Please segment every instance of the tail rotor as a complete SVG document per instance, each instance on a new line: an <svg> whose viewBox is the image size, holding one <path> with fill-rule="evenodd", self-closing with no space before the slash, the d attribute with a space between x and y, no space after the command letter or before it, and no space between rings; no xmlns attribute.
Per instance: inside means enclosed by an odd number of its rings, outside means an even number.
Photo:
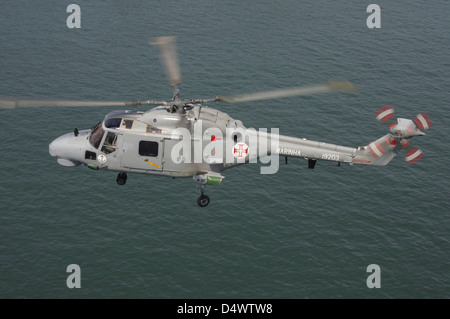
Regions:
<svg viewBox="0 0 450 319"><path fill-rule="evenodd" d="M405 161L409 164L415 163L424 157L423 151L416 147L410 144L410 140L412 137L425 135L426 134L420 130L425 130L432 127L432 123L428 115L424 112L420 113L412 120L401 118L395 119L394 114L395 116L393 105L388 105L375 112L376 119L382 123L389 126L389 137L387 138L388 142L385 144L397 145L402 146L398 149L404 150Z"/></svg>

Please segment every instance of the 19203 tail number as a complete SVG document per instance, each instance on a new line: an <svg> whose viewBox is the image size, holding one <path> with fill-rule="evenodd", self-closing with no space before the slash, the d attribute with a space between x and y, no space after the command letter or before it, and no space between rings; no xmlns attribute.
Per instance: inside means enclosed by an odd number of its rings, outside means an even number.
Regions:
<svg viewBox="0 0 450 319"><path fill-rule="evenodd" d="M338 154L335 154L326 153L322 154L322 159L324 160L339 161L340 159Z"/></svg>

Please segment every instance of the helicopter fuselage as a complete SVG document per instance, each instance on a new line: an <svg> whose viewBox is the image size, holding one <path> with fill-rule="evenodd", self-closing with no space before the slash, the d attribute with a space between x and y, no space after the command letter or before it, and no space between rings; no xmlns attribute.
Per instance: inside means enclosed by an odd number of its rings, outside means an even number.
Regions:
<svg viewBox="0 0 450 319"><path fill-rule="evenodd" d="M367 159L370 150L365 147L354 148L281 135L276 132L258 131L246 128L240 120L235 120L227 114L218 110L197 104L183 113L171 113L163 106L157 107L145 112L139 111L113 111L106 115L103 121L91 130L74 131L55 139L49 146L50 155L57 157L58 163L64 166L76 166L83 164L93 169L104 169L122 172L162 175L174 177L191 177L201 174L219 175L224 169L247 163L254 163L263 158L298 157L308 159L310 168L317 159L353 164L385 165L391 158L386 158L379 162L377 158Z"/></svg>
<svg viewBox="0 0 450 319"><path fill-rule="evenodd" d="M58 163L64 166L76 166L84 164L93 169L106 169L115 171L172 176L173 177L189 177L204 172L219 172L227 168L241 164L246 161L237 161L228 162L215 156L225 150L226 133L232 129L246 130L241 121L232 119L229 115L217 110L200 106L195 106L183 114L168 112L165 106L160 106L146 112L136 111L112 111L97 126L90 130L84 130L66 134L54 140L49 146L50 155L57 157ZM209 144L213 144L211 156L203 153L204 147ZM178 154L173 153L177 146L179 150ZM198 150L202 150L199 157Z"/></svg>
<svg viewBox="0 0 450 319"><path fill-rule="evenodd" d="M262 162L261 174L272 174L278 172L279 157L294 157L307 159L309 168L314 169L317 160L331 161L340 163L382 166L387 164L406 143L396 143L417 135L424 135L419 131L414 129L414 134L400 137L391 132L366 145L355 148L308 140L303 138L280 135L277 128L268 133L266 129L255 130L246 128L240 120L233 119L227 113L198 104L186 107L181 111L172 112L163 105L147 111L113 111L106 115L103 121L90 130L75 130L56 139L48 146L50 154L56 157L59 164L66 166L77 166L83 164L94 170L110 170L119 172L116 182L121 185L125 184L128 173L160 175L175 177L191 177L201 186L201 195L198 202L200 206L207 206L210 198L203 194L205 185L219 185L225 177L220 174L226 169L247 163ZM423 154L413 148L408 156L413 156L412 160L420 159Z"/></svg>

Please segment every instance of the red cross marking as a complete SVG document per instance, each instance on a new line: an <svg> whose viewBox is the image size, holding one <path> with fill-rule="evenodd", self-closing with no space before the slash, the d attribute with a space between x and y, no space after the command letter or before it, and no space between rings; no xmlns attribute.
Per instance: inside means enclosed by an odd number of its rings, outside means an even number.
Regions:
<svg viewBox="0 0 450 319"><path fill-rule="evenodd" d="M238 144L236 145L235 145L233 150L234 152L235 157L245 157L248 153L248 148L246 144Z"/></svg>

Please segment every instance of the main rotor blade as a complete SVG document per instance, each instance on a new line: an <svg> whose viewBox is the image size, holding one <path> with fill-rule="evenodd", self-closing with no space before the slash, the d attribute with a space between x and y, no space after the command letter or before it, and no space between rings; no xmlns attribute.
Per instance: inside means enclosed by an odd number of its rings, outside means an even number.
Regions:
<svg viewBox="0 0 450 319"><path fill-rule="evenodd" d="M337 82L331 82L327 84L298 87L286 88L267 91L245 94L230 96L219 96L214 100L219 101L224 101L230 103L253 101L261 100L282 98L294 96L311 95L309 94L325 93L339 91L356 92L357 90L350 82L344 81L339 81Z"/></svg>
<svg viewBox="0 0 450 319"><path fill-rule="evenodd" d="M95 106L135 106L143 104L155 104L158 103L154 101L136 102L129 102L107 101L88 101L66 100L48 100L26 99L0 98L0 108L8 109L12 109L20 107L72 107Z"/></svg>
<svg viewBox="0 0 450 319"><path fill-rule="evenodd" d="M154 38L152 44L157 45L159 49L161 58L164 64L165 69L170 85L174 90L181 81L181 77L178 60L176 55L175 42L176 36L163 36Z"/></svg>

